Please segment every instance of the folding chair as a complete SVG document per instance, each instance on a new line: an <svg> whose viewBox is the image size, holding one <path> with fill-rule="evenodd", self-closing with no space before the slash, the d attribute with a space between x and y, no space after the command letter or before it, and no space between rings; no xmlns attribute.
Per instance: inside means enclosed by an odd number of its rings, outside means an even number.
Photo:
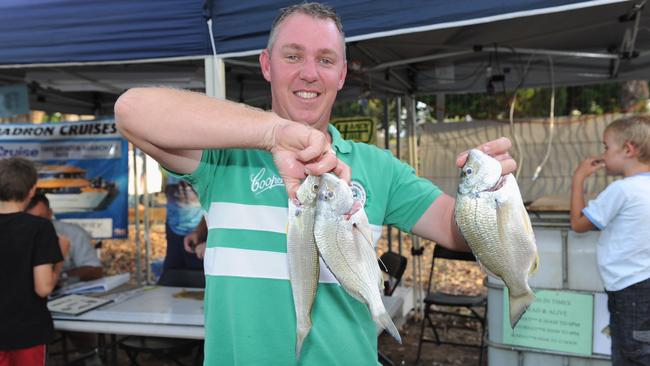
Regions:
<svg viewBox="0 0 650 366"><path fill-rule="evenodd" d="M380 257L379 264L382 271L388 274L388 278L384 282L384 296L391 296L399 284L406 269L407 263L407 258L395 252L386 252ZM394 365L394 362L380 351L378 351L378 360L384 365Z"/></svg>
<svg viewBox="0 0 650 366"><path fill-rule="evenodd" d="M475 347L479 348L479 356L478 365L480 366L482 362L485 330L485 314L487 314L487 300L485 295L455 295L437 291L432 291L432 286L435 281L433 277L435 268L436 258L440 259L466 261L474 261L476 260L473 254L469 252L458 252L449 250L440 245L435 245L434 252L432 258L427 294L424 300L424 316L421 323L421 332L419 340L416 363L420 360L422 345L424 343L448 344L456 346ZM433 314L442 314L446 316L452 316L474 320L478 325L480 332L480 344L464 343L442 340L433 320ZM427 338L424 333L427 323L432 330L434 338ZM463 314L452 310L466 309L469 310L469 314ZM441 310L437 310L436 307L444 307L451 311ZM483 309L483 315L478 311Z"/></svg>
<svg viewBox="0 0 650 366"><path fill-rule="evenodd" d="M380 258L380 267L384 272L388 274L389 278L384 281L384 295L391 296L399 284L407 266L407 258L395 252L385 252Z"/></svg>
<svg viewBox="0 0 650 366"><path fill-rule="evenodd" d="M119 347L125 351L132 365L138 365L138 357L140 353L148 353L174 361L177 365L183 365L179 356L190 353L193 349L197 348L193 364L198 365L202 364L203 340L168 338L136 336L128 336L119 342ZM157 284L162 286L200 288L205 288L205 277L203 271L197 270L192 270L168 269L162 273L160 278Z"/></svg>

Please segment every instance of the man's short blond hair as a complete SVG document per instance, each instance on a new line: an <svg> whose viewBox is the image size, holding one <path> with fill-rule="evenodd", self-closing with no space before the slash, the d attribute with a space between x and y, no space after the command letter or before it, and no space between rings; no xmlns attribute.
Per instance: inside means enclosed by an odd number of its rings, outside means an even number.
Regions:
<svg viewBox="0 0 650 366"><path fill-rule="evenodd" d="M638 160L643 163L650 163L650 116L632 116L616 120L607 126L605 130L606 133L610 133L615 140L621 144L628 142L637 148L639 153Z"/></svg>
<svg viewBox="0 0 650 366"><path fill-rule="evenodd" d="M345 59L345 38L342 23L340 18L332 7L324 4L313 2L305 3L292 5L281 9L278 15L273 21L267 45L267 49L270 54L277 37L277 30L280 24L290 16L294 14L302 14L310 16L317 19L326 20L331 20L336 26L340 34L343 45L343 55Z"/></svg>

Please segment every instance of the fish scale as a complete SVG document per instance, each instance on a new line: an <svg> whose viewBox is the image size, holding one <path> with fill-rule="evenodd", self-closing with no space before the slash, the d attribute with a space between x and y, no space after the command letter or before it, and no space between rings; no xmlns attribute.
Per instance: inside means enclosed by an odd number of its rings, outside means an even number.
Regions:
<svg viewBox="0 0 650 366"><path fill-rule="evenodd" d="M515 179L511 173L501 178L501 165L497 160L475 149L469 152L468 159L462 169L456 200L455 217L459 229L482 267L490 274L503 280L509 291L510 321L513 329L523 314L534 300L534 295L528 284L528 277L537 270L539 260L533 231Z"/></svg>
<svg viewBox="0 0 650 366"><path fill-rule="evenodd" d="M381 298L380 285L382 279L371 237L367 237L363 234L371 232L366 214L362 208L348 219L344 216L351 211L354 202L351 190L347 183L334 175L328 173L323 175L317 200L316 217L314 227L314 235L319 252L325 263L347 293L354 298L368 306L374 321L401 343L401 337L390 316L386 311Z"/></svg>
<svg viewBox="0 0 650 366"><path fill-rule="evenodd" d="M287 256L289 273L296 316L296 358L299 360L303 343L312 326L311 313L317 291L318 281L320 271L319 256L313 232L315 219L316 199L320 177L308 176L297 191L298 205L293 202L289 202L289 215L287 233Z"/></svg>

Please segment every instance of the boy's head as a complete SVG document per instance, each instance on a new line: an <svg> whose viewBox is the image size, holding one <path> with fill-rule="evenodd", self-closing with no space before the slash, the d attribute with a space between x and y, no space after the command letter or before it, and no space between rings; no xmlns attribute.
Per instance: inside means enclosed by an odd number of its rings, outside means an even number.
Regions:
<svg viewBox="0 0 650 366"><path fill-rule="evenodd" d="M44 194L40 193L36 193L32 198L24 211L32 215L39 216L48 219L52 219L53 214L49 204L49 200Z"/></svg>
<svg viewBox="0 0 650 366"><path fill-rule="evenodd" d="M33 194L37 179L37 172L32 162L23 158L16 157L5 159L0 159L0 201L10 202L9 201L19 202L26 201Z"/></svg>
<svg viewBox="0 0 650 366"><path fill-rule="evenodd" d="M646 164L650 164L650 117L646 116L634 116L617 119L606 127L604 133L622 147L627 143L631 144L638 151L637 160L642 163Z"/></svg>

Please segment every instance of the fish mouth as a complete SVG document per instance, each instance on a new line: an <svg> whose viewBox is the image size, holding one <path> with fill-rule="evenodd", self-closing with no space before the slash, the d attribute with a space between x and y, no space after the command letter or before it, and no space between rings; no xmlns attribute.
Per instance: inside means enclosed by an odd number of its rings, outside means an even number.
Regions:
<svg viewBox="0 0 650 366"><path fill-rule="evenodd" d="M494 186L486 191L487 192L493 192L497 191L501 188L502 188L506 181L505 176L501 176L500 178Z"/></svg>

